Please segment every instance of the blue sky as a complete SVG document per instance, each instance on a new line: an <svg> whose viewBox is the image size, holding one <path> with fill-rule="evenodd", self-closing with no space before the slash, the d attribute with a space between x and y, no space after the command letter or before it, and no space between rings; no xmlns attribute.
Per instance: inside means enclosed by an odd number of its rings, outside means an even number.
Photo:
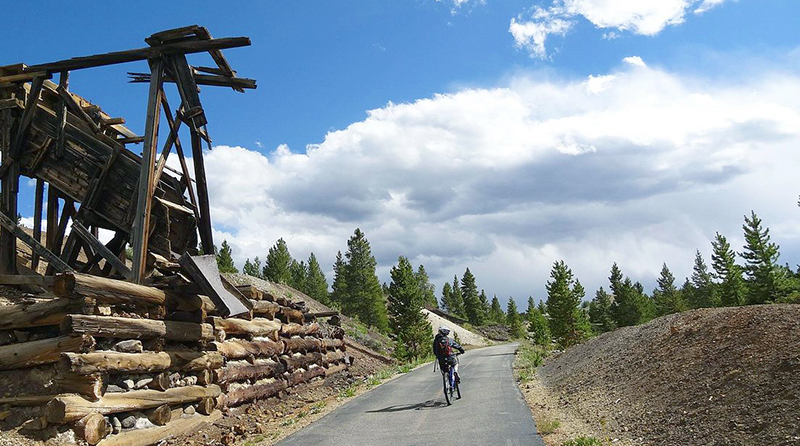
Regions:
<svg viewBox="0 0 800 446"><path fill-rule="evenodd" d="M741 216L755 208L783 248L782 262L800 263L800 227L797 223L796 190L789 167L795 160L797 102L791 95L800 84L797 77L800 3L788 0L584 0L544 1L490 0L361 2L330 1L243 2L224 8L210 2L162 4L158 2L9 3L6 24L0 31L0 64L35 63L144 46L144 38L155 31L197 23L207 27L215 37L250 36L253 46L225 51L238 75L258 79L258 89L244 94L206 86L201 94L216 147L209 158L216 237L230 240L239 264L247 257L262 256L278 237L285 237L295 257L304 258L313 250L324 266L330 264L356 226L365 231L379 262L382 281L398 255L408 255L414 264L425 263L438 287L469 266L487 293L524 300L528 295L542 297L550 265L563 257L591 293L603 283L613 260L649 290L664 261L680 279L689 274L695 248L709 257L708 243L716 230L740 240ZM142 132L147 86L126 84L125 71L145 71L145 62L72 73L70 89L126 120L133 131ZM189 63L208 64L205 56L193 56ZM29 198L22 215L32 214Z"/></svg>

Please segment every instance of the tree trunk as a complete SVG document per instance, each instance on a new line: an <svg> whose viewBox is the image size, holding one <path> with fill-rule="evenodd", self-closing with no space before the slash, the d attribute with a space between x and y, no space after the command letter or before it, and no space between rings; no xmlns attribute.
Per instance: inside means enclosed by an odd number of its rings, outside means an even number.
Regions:
<svg viewBox="0 0 800 446"><path fill-rule="evenodd" d="M108 382L107 376L102 373L81 374L71 373L58 373L54 379L54 383L58 386L59 390L64 393L77 393L92 401L98 401L105 393L107 388Z"/></svg>
<svg viewBox="0 0 800 446"><path fill-rule="evenodd" d="M77 435L85 440L90 445L96 445L111 432L111 427L102 414L95 412L87 415L79 420L75 425L75 431Z"/></svg>
<svg viewBox="0 0 800 446"><path fill-rule="evenodd" d="M313 323L304 325L293 323L289 323L281 326L281 335L285 337L289 337L297 335L303 336L313 334L319 332L319 326L317 323Z"/></svg>
<svg viewBox="0 0 800 446"><path fill-rule="evenodd" d="M275 341L265 338L256 338L251 341L237 339L233 339L223 342L214 342L216 349L227 359L243 359L251 356L262 357L270 357L279 355L283 353L285 348L283 341Z"/></svg>
<svg viewBox="0 0 800 446"><path fill-rule="evenodd" d="M247 321L239 319L224 319L217 317L212 318L215 329L220 329L225 331L226 335L251 336L251 337L264 336L277 340L281 326L280 322L261 318L256 318L251 321Z"/></svg>
<svg viewBox="0 0 800 446"><path fill-rule="evenodd" d="M149 446L158 442L167 437L177 437L201 429L203 425L215 422L222 418L222 413L218 410L207 416L197 416L177 419L161 427L124 432L120 434L110 437L98 444L98 446Z"/></svg>
<svg viewBox="0 0 800 446"><path fill-rule="evenodd" d="M304 338L300 337L292 337L284 340L285 348L285 352L289 353L318 351L321 349L322 343L319 339L311 337Z"/></svg>
<svg viewBox="0 0 800 446"><path fill-rule="evenodd" d="M132 338L137 339L155 338L162 337L168 340L179 341L213 340L213 328L207 324L199 324L183 322L163 321L144 319L134 319L118 317L96 316L71 315L64 318L61 324L62 333L85 333L100 337L128 339Z"/></svg>
<svg viewBox="0 0 800 446"><path fill-rule="evenodd" d="M244 361L238 362L230 362L223 368L216 370L216 378L218 383L225 383L238 381L242 381L246 379L258 379L276 377L280 376L285 370L285 366L282 363L271 360L258 360L253 364Z"/></svg>
<svg viewBox="0 0 800 446"><path fill-rule="evenodd" d="M172 351L153 353L124 353L109 351L100 351L91 353L65 353L61 355L60 366L63 370L81 374L88 374L98 372L105 372L118 373L123 372L134 373L159 372L167 370L196 371L207 369L216 369L223 365L223 356L216 352L200 352Z"/></svg>
<svg viewBox="0 0 800 446"><path fill-rule="evenodd" d="M92 299L83 300L57 299L29 304L20 304L0 306L0 330L16 329L52 325L59 325L62 319L68 314L81 313L87 313L91 314L95 303Z"/></svg>
<svg viewBox="0 0 800 446"><path fill-rule="evenodd" d="M256 383L252 385L239 385L233 386L223 395L222 402L223 406L228 407L237 406L241 404L259 399L267 398L276 395L282 390L287 388L287 382L282 379L267 379Z"/></svg>
<svg viewBox="0 0 800 446"><path fill-rule="evenodd" d="M62 336L34 341L0 346L0 370L6 370L30 367L38 365L58 362L61 352L86 352L91 350L95 344L94 337L87 335L79 335L77 336Z"/></svg>
<svg viewBox="0 0 800 446"><path fill-rule="evenodd" d="M54 423L61 423L78 420L92 412L98 412L105 415L109 414L154 408L164 404L183 404L198 401L203 398L218 396L221 392L220 387L215 385L207 386L190 386L170 389L165 391L149 390L136 390L123 393L109 393L102 397L99 401L91 402L77 395L66 395L57 397L48 403L45 409L45 413L49 422Z"/></svg>
<svg viewBox="0 0 800 446"><path fill-rule="evenodd" d="M148 419L154 424L158 426L162 426L167 424L170 421L172 412L169 404L164 404L153 409L149 409L144 412Z"/></svg>
<svg viewBox="0 0 800 446"><path fill-rule="evenodd" d="M56 276L53 287L54 293L60 297L74 297L83 296L96 298L99 303L110 304L128 304L154 306L164 305L166 298L165 292L156 288L140 285L125 281L78 273L66 273Z"/></svg>

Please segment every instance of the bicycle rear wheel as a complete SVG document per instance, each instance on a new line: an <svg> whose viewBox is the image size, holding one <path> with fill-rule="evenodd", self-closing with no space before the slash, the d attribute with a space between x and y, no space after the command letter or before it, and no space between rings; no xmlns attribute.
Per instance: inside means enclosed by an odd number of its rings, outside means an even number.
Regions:
<svg viewBox="0 0 800 446"><path fill-rule="evenodd" d="M451 392L449 386L449 374L448 372L444 372L442 373L443 383L443 388L446 402L448 406L452 404L451 399Z"/></svg>

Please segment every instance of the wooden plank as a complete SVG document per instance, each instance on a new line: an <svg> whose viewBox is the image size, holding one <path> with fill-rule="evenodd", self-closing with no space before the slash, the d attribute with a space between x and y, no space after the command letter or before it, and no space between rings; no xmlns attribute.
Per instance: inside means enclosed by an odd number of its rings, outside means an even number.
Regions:
<svg viewBox="0 0 800 446"><path fill-rule="evenodd" d="M44 200L44 181L37 178L36 181L35 192L34 217L33 239L41 243L42 229L42 219ZM34 272L37 271L40 257L38 253L32 253L31 268Z"/></svg>
<svg viewBox="0 0 800 446"><path fill-rule="evenodd" d="M44 80L44 77L35 77L32 82L28 96L25 109L16 129L16 133L9 152L9 156L13 159L17 159L26 140L27 131L33 118L35 111L38 107L39 99Z"/></svg>
<svg viewBox="0 0 800 446"><path fill-rule="evenodd" d="M83 241L88 244L94 249L96 253L112 265L116 271L128 280L132 280L134 276L131 270L113 253L90 233L78 220L73 221L72 228Z"/></svg>
<svg viewBox="0 0 800 446"><path fill-rule="evenodd" d="M74 97L63 87L59 85L57 91L67 108L86 123L94 133L100 133L100 127L86 112L76 101Z"/></svg>
<svg viewBox="0 0 800 446"><path fill-rule="evenodd" d="M50 74L45 71L29 71L27 69L25 73L17 74L10 75L0 76L0 83L12 83L27 82L35 80L37 78L45 79L45 78L49 79L51 77Z"/></svg>
<svg viewBox="0 0 800 446"><path fill-rule="evenodd" d="M21 240L48 262L57 271L62 272L73 271L73 269L54 254L20 228L7 216L0 211L0 224L6 229L13 232L15 236Z"/></svg>
<svg viewBox="0 0 800 446"><path fill-rule="evenodd" d="M214 245L210 214L210 208L208 192L201 140L198 132L191 131L192 155L195 171L200 218L198 221L198 227L203 251L207 253L212 253Z"/></svg>
<svg viewBox="0 0 800 446"><path fill-rule="evenodd" d="M46 220L47 224L46 233L46 241L45 246L55 254L58 254L54 247L55 238L58 227L59 204L58 199L58 193L53 185L49 184L47 190L47 215Z"/></svg>
<svg viewBox="0 0 800 446"><path fill-rule="evenodd" d="M178 90L182 99L183 119L189 119L192 123L192 128L197 129L201 128L207 124L207 120L200 101L198 89L191 69L185 55L178 54L171 57L172 67L175 73Z"/></svg>
<svg viewBox="0 0 800 446"><path fill-rule="evenodd" d="M57 110L57 119L59 124L57 137L56 140L56 150L57 158L61 159L64 154L66 142L67 109L68 105L67 101L61 94L62 90L66 92L68 88L69 78L69 71L62 71L60 74L59 83L57 89L60 99L60 105ZM90 118L89 122L93 122Z"/></svg>
<svg viewBox="0 0 800 446"><path fill-rule="evenodd" d="M133 227L131 231L133 254L133 268L134 282L142 283L144 279L151 216L153 181L154 176L153 167L158 136L163 77L163 61L159 59L151 60L151 70L153 74L151 80L148 101L142 161L137 192L137 201L136 212Z"/></svg>
<svg viewBox="0 0 800 446"><path fill-rule="evenodd" d="M154 47L142 48L74 58L60 61L30 66L25 69L25 74L40 71L51 72L69 71L150 59L169 54L186 54L246 46L251 44L250 39L246 37L234 37L199 41L181 42Z"/></svg>
<svg viewBox="0 0 800 446"><path fill-rule="evenodd" d="M155 188L159 182L167 161L172 145L180 145L180 141L178 136L178 132L182 123L182 119L173 119L166 97L166 96L162 90L161 95L162 100L161 103L170 131L170 132L162 150L162 152L156 164L153 185L153 190L150 191L152 196L155 192Z"/></svg>
<svg viewBox="0 0 800 446"><path fill-rule="evenodd" d="M218 75L194 74L195 85L229 87L237 90L250 89L257 89L257 80L248 78L229 77ZM145 83L150 81L150 75L147 73L128 73L131 77L130 83ZM163 81L167 83L177 83L177 80L168 75Z"/></svg>
<svg viewBox="0 0 800 446"><path fill-rule="evenodd" d="M90 300L53 299L51 300L27 304L17 304L0 306L0 330L8 330L55 325L58 326L67 314L88 312L94 309L94 302Z"/></svg>

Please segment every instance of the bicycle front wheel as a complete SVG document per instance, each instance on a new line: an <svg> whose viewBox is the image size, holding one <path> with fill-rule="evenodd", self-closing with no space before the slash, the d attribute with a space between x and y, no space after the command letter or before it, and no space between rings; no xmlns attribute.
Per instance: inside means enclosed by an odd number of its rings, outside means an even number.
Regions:
<svg viewBox="0 0 800 446"><path fill-rule="evenodd" d="M442 373L443 383L443 388L446 402L448 406L452 404L451 399L451 394L449 386L449 380L448 373Z"/></svg>

